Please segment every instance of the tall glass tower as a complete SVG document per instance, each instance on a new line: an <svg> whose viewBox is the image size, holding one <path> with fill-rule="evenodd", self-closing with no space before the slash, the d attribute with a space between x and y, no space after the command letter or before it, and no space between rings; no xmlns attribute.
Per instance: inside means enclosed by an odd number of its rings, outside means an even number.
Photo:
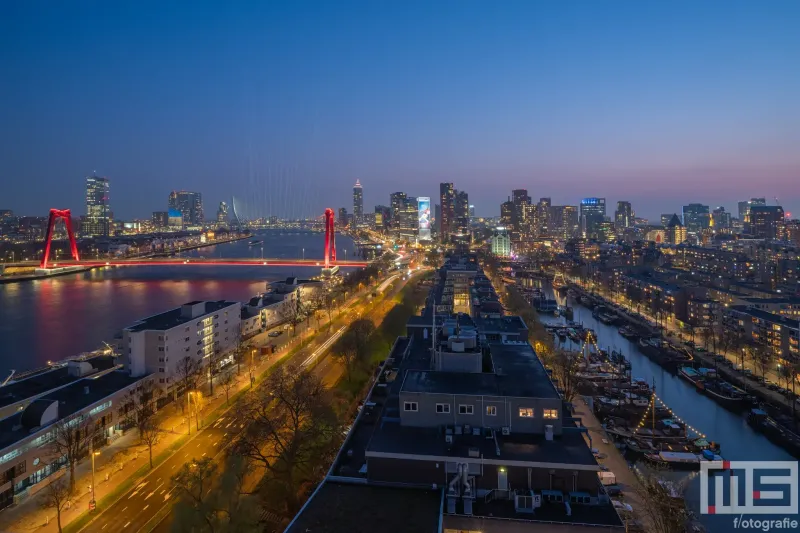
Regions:
<svg viewBox="0 0 800 533"><path fill-rule="evenodd" d="M110 236L111 226L111 213L109 205L109 197L110 183L109 179L100 177L94 175L86 178L86 216L81 226L81 233L85 235L106 236Z"/></svg>
<svg viewBox="0 0 800 533"><path fill-rule="evenodd" d="M362 187L359 180L357 180L353 188L353 218L356 225L363 222L363 192Z"/></svg>

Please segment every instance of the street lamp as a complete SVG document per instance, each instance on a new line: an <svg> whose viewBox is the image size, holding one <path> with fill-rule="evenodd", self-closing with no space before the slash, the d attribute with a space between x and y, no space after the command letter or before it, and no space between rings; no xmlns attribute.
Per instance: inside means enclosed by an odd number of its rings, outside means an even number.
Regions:
<svg viewBox="0 0 800 533"><path fill-rule="evenodd" d="M92 498L90 504L90 508L93 510L96 504L95 491L95 457L101 453L98 451L93 451L92 449L91 453L92 465L91 482L92 494Z"/></svg>

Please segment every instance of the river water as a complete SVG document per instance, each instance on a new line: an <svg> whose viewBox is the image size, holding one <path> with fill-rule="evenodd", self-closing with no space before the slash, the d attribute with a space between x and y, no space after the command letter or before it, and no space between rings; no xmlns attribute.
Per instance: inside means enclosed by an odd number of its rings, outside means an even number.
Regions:
<svg viewBox="0 0 800 533"><path fill-rule="evenodd" d="M266 283L292 276L309 277L320 274L318 267L220 266L189 266L109 268L42 280L0 285L0 380L4 379L10 369L21 371L42 366L49 360L59 360L98 348L102 341L108 341L123 328L138 320L167 310L188 301L225 299L243 301L265 290ZM251 239L193 250L184 254L188 257L213 257L226 258L263 257L294 259L324 259L324 233L271 231L258 231ZM353 241L345 236L337 236L337 249L340 258L355 258ZM261 244L250 246L248 241L263 240Z"/></svg>
<svg viewBox="0 0 800 533"><path fill-rule="evenodd" d="M638 350L638 343L630 341L618 333L617 327L603 324L593 317L591 310L570 299L558 298L559 304L573 307L574 321L595 330L599 348L620 350L631 363L632 377L645 379L655 386L656 394L683 420L706 435L708 439L721 443L721 456L728 460L795 461L790 454L772 443L749 426L744 417L727 410L707 397L698 393L688 381L663 369ZM705 516L701 520L711 533L726 533L733 530L731 516ZM699 511L699 475L690 475L687 484L686 498L690 508ZM541 321L548 324L563 323L564 319L542 314ZM580 349L567 339L565 348ZM686 474L676 474L677 478L686 479Z"/></svg>

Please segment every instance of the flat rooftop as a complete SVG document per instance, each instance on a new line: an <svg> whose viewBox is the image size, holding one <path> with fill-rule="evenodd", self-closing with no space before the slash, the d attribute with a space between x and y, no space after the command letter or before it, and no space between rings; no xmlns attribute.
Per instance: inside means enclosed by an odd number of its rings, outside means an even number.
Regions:
<svg viewBox="0 0 800 533"><path fill-rule="evenodd" d="M65 364L10 383L0 389L0 408L9 405L44 394L48 391L67 385L82 378L78 376L70 376L67 364ZM83 360L99 371L112 368L115 364L113 356L99 356L87 358Z"/></svg>
<svg viewBox="0 0 800 533"><path fill-rule="evenodd" d="M529 329L520 316L504 316L499 318L475 318L476 326L481 333L516 333Z"/></svg>
<svg viewBox="0 0 800 533"><path fill-rule="evenodd" d="M366 451L397 454L436 456L470 459L470 450L477 450L484 458L508 461L521 461L535 463L562 464L566 467L577 465L584 466L588 470L599 470L597 462L577 428L565 426L563 433L548 442L544 435L513 433L507 436L496 433L497 447L494 439L488 439L483 435L454 435L452 444L446 443L444 429L436 427L431 428L403 426L398 422L384 419L376 426Z"/></svg>
<svg viewBox="0 0 800 533"><path fill-rule="evenodd" d="M199 317L184 316L182 306L166 312L146 318L125 329L132 332L136 332L152 330L164 331L194 321L198 320ZM209 301L205 302L205 315L211 314L224 308L236 304L240 304L238 302L219 300L221 301ZM196 305L203 302L199 301L193 301L182 305Z"/></svg>
<svg viewBox="0 0 800 533"><path fill-rule="evenodd" d="M399 533L434 532L438 531L442 496L442 490L419 490L348 484L326 481L287 530L288 533L374 533L378 530L382 533Z"/></svg>
<svg viewBox="0 0 800 533"><path fill-rule="evenodd" d="M36 400L27 406L25 410L12 416L0 421L0 450L12 445L27 438L37 426L30 424L29 420L36 419L36 414L45 406L53 402L59 402L58 418L62 419L79 412L91 405L105 398L110 396L144 378L142 377L131 378L126 371L113 371L100 375L83 377L65 387L59 389Z"/></svg>
<svg viewBox="0 0 800 533"><path fill-rule="evenodd" d="M772 313L743 305L731 306L730 309L773 323L778 324L793 329L800 329L800 320L788 318L782 315Z"/></svg>

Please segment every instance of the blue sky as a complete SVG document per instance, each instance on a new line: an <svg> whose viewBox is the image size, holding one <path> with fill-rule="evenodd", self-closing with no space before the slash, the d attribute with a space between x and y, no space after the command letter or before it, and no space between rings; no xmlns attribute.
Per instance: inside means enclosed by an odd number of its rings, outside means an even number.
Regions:
<svg viewBox="0 0 800 533"><path fill-rule="evenodd" d="M351 204L350 189L357 177L364 186L365 205L386 204L391 191L435 197L441 180L468 191L479 215L495 215L512 188L527 188L533 197L552 196L554 203L576 204L584 195L631 200L637 212L651 218L694 200L735 209L735 201L753 196L778 197L787 209L800 211L800 31L800 2L792 1L484 1L461 0L237 2L24 1L5 1L0 8L0 207L34 215L56 206L83 212L83 178L94 170L112 179L112 207L118 217L129 219L164 209L170 189L183 188L203 192L208 214L233 194L249 215L301 216Z"/></svg>

